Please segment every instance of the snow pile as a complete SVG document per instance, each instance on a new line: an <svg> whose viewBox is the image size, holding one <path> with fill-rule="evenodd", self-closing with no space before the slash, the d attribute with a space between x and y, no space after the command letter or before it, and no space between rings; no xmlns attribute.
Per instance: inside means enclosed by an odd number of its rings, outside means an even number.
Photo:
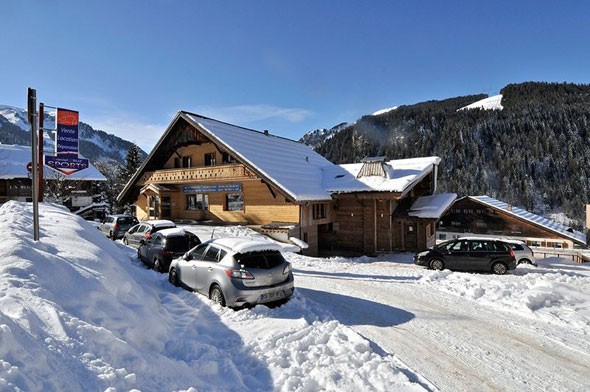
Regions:
<svg viewBox="0 0 590 392"><path fill-rule="evenodd" d="M108 239L92 225L59 206L40 204L40 241L32 241L32 207L27 203L9 202L0 207L0 322L0 391L39 390L52 391L90 390L103 391L150 390L230 391L273 390L419 390L420 386L410 381L396 366L395 357L375 354L368 342L350 328L334 320L330 313L299 294L283 307L271 309L263 306L237 312L213 305L203 296L174 287L168 283L166 275L145 269L135 257L135 250Z"/></svg>
<svg viewBox="0 0 590 392"><path fill-rule="evenodd" d="M590 286L590 272L586 266L565 265L566 260L555 258L539 259L539 267L521 265L514 271L499 277L487 274L458 273L447 270L433 272L423 277L420 282L446 292L478 302L487 306L499 308L503 310L515 312L521 315L527 314L531 317L544 319L553 323L563 323L581 331L588 330L590 326L590 309L588 305L590 301L590 294L587 290Z"/></svg>

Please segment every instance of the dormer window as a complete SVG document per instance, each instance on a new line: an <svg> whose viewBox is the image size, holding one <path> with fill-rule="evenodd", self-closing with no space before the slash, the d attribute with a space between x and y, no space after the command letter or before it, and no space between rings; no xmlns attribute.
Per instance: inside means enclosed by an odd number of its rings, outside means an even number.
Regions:
<svg viewBox="0 0 590 392"><path fill-rule="evenodd" d="M213 151L213 153L208 153L204 155L204 162L205 166L215 166L216 164L216 155Z"/></svg>

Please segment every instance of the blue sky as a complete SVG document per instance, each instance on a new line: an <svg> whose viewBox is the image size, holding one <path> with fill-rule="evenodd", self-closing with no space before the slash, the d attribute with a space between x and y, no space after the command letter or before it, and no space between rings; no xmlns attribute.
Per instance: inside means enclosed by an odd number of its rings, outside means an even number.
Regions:
<svg viewBox="0 0 590 392"><path fill-rule="evenodd" d="M135 142L149 152L177 111L186 110L239 125L295 139L313 129L330 127L388 107L478 93L495 94L508 83L535 81L590 83L590 1L355 1L351 0L331 1L233 1L167 0L39 1L4 0L0 5L2 20L0 30L3 45L0 66L0 103L25 108L27 87L36 88L39 102L80 111L80 121Z"/></svg>

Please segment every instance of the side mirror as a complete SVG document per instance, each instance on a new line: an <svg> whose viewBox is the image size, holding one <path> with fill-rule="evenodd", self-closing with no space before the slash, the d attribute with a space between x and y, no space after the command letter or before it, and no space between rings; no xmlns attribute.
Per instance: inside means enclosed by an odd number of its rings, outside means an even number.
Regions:
<svg viewBox="0 0 590 392"><path fill-rule="evenodd" d="M192 260L192 255L188 252L184 254L183 257L184 260L188 261Z"/></svg>

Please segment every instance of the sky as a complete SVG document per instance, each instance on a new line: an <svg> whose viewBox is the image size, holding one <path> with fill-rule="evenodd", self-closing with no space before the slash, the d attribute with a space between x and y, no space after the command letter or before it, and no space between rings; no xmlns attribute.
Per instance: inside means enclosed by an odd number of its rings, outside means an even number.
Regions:
<svg viewBox="0 0 590 392"><path fill-rule="evenodd" d="M133 142L149 152L179 109L239 125L297 140L309 131L351 121L384 108L470 94L497 95L506 84L530 81L589 83L590 2L582 1L380 1L281 1L123 0L81 1L3 0L0 6L2 17L0 35L3 45L0 66L0 104L26 108L27 87L36 88L38 102L80 111L80 121Z"/></svg>

